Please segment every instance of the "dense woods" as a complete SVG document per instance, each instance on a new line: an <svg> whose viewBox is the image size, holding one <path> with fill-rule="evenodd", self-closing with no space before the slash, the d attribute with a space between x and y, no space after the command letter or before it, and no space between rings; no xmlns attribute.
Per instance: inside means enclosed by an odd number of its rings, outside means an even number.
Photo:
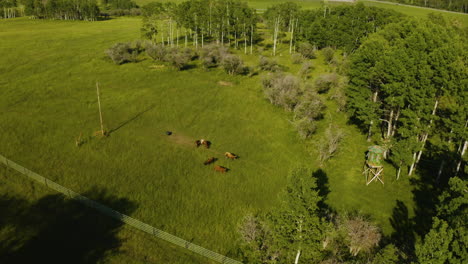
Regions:
<svg viewBox="0 0 468 264"><path fill-rule="evenodd" d="M441 9L444 9L452 11L468 13L468 2L465 0L388 0L386 1L405 4L425 7Z"/></svg>
<svg viewBox="0 0 468 264"><path fill-rule="evenodd" d="M25 15L31 16L35 18L57 19L62 20L83 20L94 21L98 19L100 12L99 8L95 0L50 0L46 1L30 0L23 0L25 11Z"/></svg>

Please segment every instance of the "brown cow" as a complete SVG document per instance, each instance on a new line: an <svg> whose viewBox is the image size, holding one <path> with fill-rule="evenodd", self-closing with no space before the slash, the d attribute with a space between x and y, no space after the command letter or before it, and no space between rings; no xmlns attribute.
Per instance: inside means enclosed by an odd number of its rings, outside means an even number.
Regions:
<svg viewBox="0 0 468 264"><path fill-rule="evenodd" d="M200 142L200 144L204 145L207 149L209 149L211 144L211 142L203 139L201 139Z"/></svg>
<svg viewBox="0 0 468 264"><path fill-rule="evenodd" d="M226 157L233 160L238 158L238 156L232 153L228 152L226 152L225 155Z"/></svg>
<svg viewBox="0 0 468 264"><path fill-rule="evenodd" d="M207 165L213 163L217 160L215 157L212 157L208 159L204 162L204 165Z"/></svg>
<svg viewBox="0 0 468 264"><path fill-rule="evenodd" d="M215 165L214 168L214 170L219 172L224 173L228 171L228 168L222 167L224 166Z"/></svg>
<svg viewBox="0 0 468 264"><path fill-rule="evenodd" d="M199 140L197 140L195 141L196 147L199 147L201 145L201 141Z"/></svg>

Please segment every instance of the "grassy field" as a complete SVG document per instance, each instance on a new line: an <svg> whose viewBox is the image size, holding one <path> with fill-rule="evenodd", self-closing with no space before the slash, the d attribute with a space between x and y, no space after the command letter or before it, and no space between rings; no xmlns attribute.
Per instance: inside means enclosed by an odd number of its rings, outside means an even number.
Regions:
<svg viewBox="0 0 468 264"><path fill-rule="evenodd" d="M167 67L161 67L142 56L140 62L116 66L105 57L104 50L117 42L136 40L139 36L140 18L122 18L92 23L88 22L44 21L20 18L0 22L0 149L0 153L28 168L67 187L113 206L100 195L101 191L126 200L134 205L130 215L156 227L223 254L236 257L238 241L237 228L243 216L250 212L266 212L276 206L278 193L285 187L288 171L295 166L309 166L318 170L313 143L319 140L325 128L332 122L346 131L346 137L338 155L322 169L330 192L326 202L339 211L359 211L370 216L388 235L393 231L389 221L397 200L402 200L411 209L413 205L411 186L408 179L394 180L394 170L386 165L386 185L372 184L366 187L362 173L364 152L369 144L356 128L347 124L347 117L336 109L333 101L327 100L326 118L320 122L318 134L307 144L300 140L290 122L291 114L271 105L264 98L260 83L261 76L247 77L232 77L219 70L205 71L196 65L191 69L179 72ZM147 238L124 228L118 234L125 242L121 247L137 256L148 254L146 260L121 255L109 256L108 262L116 262L127 257L129 262L187 263L191 256L178 255L179 249L171 249L167 255L161 253L168 245L163 243L152 246L146 252L140 246ZM1 174L8 183L1 186L2 193L36 200L48 194L48 190L40 190L21 176L2 170ZM111 133L109 138L99 139L92 136L99 128L95 86L96 81L100 83L104 123ZM211 155L220 158L219 164L232 169L228 174L219 174L201 163ZM299 66L291 64L284 45L278 58L292 72L297 71ZM211 150L194 148L193 141L201 138L210 139L213 143ZM328 70L320 57L313 62L317 65L312 77ZM234 152L242 158L235 161L225 160L221 155L226 151ZM75 147L75 140L82 133L87 142L80 148ZM251 65L257 64L258 56L247 56L246 61ZM231 82L233 86L220 86L219 81ZM166 129L175 133L169 137L165 135Z"/></svg>

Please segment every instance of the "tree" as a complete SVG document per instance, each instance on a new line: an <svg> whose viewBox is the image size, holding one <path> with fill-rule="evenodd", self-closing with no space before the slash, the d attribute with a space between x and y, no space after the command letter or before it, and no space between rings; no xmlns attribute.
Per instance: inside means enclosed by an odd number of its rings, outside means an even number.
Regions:
<svg viewBox="0 0 468 264"><path fill-rule="evenodd" d="M316 261L322 258L321 247L321 243L324 236L323 231L325 227L324 219L319 216L319 208L318 204L322 199L319 195L317 189L316 179L312 177L312 173L307 169L302 168L293 170L290 174L289 181L286 190L281 197L281 204L278 210L270 216L275 239L283 253L282 258L284 262L291 262L294 260L296 264L301 260L301 264L310 261Z"/></svg>
<svg viewBox="0 0 468 264"><path fill-rule="evenodd" d="M419 263L453 263L457 264L465 263L468 258L468 232L466 226L468 222L468 181L455 177L450 179L448 190L444 191L439 198L439 204L437 207L437 215L433 219L433 224L432 228L424 238L423 242L416 245L416 253Z"/></svg>

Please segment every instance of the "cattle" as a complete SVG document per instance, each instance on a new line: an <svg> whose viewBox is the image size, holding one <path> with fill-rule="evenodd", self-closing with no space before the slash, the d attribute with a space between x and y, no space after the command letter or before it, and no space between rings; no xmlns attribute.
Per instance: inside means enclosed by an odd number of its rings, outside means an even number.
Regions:
<svg viewBox="0 0 468 264"><path fill-rule="evenodd" d="M208 150L210 148L211 142L203 139L202 140L201 138L200 143L206 147Z"/></svg>
<svg viewBox="0 0 468 264"><path fill-rule="evenodd" d="M201 141L199 140L197 140L195 141L196 147L199 147L201 145Z"/></svg>
<svg viewBox="0 0 468 264"><path fill-rule="evenodd" d="M227 151L224 155L228 158L233 160L238 158L238 156L232 153L228 152Z"/></svg>
<svg viewBox="0 0 468 264"><path fill-rule="evenodd" d="M214 166L214 170L222 173L226 173L228 170L229 169L222 166L216 165Z"/></svg>
<svg viewBox="0 0 468 264"><path fill-rule="evenodd" d="M215 157L212 157L208 159L204 162L204 165L207 165L213 163L217 160Z"/></svg>

